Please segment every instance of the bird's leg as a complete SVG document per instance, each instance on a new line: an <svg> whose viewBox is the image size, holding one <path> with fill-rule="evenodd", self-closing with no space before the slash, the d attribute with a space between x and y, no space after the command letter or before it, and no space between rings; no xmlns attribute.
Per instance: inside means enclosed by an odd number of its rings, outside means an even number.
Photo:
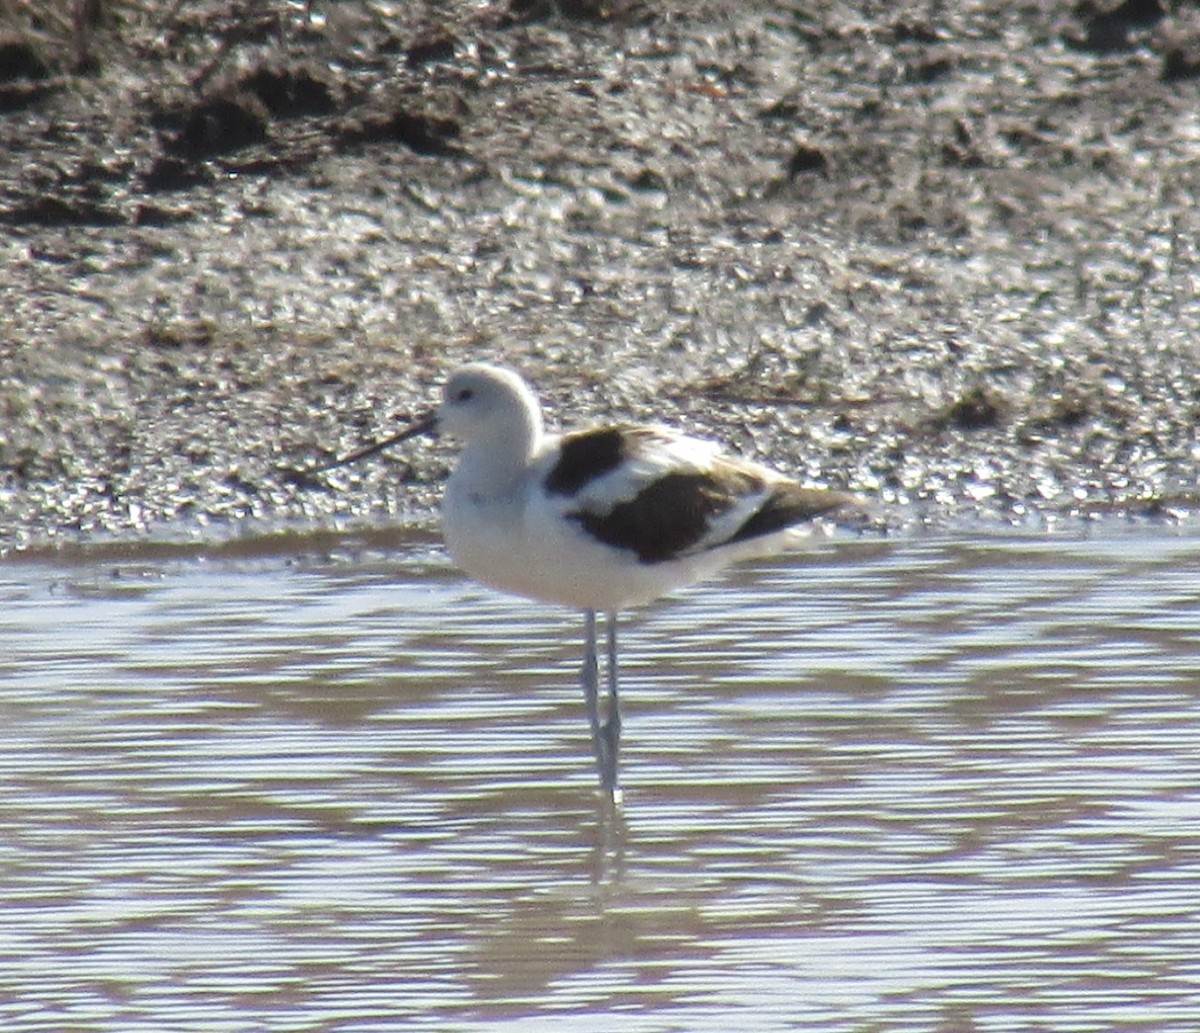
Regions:
<svg viewBox="0 0 1200 1033"><path fill-rule="evenodd" d="M606 768L605 743L602 731L599 712L599 681L596 618L595 610L586 610L585 615L585 648L582 675L582 682L598 772L604 784Z"/></svg>
<svg viewBox="0 0 1200 1033"><path fill-rule="evenodd" d="M615 800L618 795L618 765L621 727L618 688L617 612L609 612L607 626L607 664L608 698L606 719L601 729L605 748L605 767L601 774L604 787Z"/></svg>

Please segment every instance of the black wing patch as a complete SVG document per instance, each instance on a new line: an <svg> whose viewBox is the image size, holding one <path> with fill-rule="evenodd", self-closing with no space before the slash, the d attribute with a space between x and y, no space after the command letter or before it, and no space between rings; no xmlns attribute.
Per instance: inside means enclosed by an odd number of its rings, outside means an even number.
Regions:
<svg viewBox="0 0 1200 1033"><path fill-rule="evenodd" d="M572 496L580 492L587 484L607 474L650 444L663 439L663 435L653 428L634 425L616 425L568 434L561 440L558 460L545 478L544 487L550 495Z"/></svg>
<svg viewBox="0 0 1200 1033"><path fill-rule="evenodd" d="M673 560L701 545L715 523L749 496L767 492L761 503L730 535L708 544L708 548L752 540L834 511L854 501L852 497L839 492L802 487L786 481L770 482L753 469L719 457L710 469L669 472L647 484L638 494L602 512L580 509L566 514L594 539L612 547L632 551L641 563L652 564ZM574 433L561 439L559 459L545 477L544 486L549 495L577 496L591 482L606 475L664 436L653 428L625 425Z"/></svg>
<svg viewBox="0 0 1200 1033"><path fill-rule="evenodd" d="M569 496L576 494L589 482L615 469L623 460L626 454L625 432L621 427L610 427L568 435L562 439L558 461L547 475L544 484L549 494Z"/></svg>
<svg viewBox="0 0 1200 1033"><path fill-rule="evenodd" d="M691 551L707 536L714 522L748 495L762 491L766 484L759 476L741 469L725 467L719 476L709 473L670 473L648 485L636 496L604 513L582 512L567 514L594 538L607 545L632 551L641 563L652 564L670 561ZM836 491L805 488L785 482L778 484L751 515L728 537L711 543L710 549L762 537L832 512L854 501L852 497Z"/></svg>
<svg viewBox="0 0 1200 1033"><path fill-rule="evenodd" d="M604 544L634 552L641 563L652 564L668 561L685 553L703 539L715 519L736 504L740 493L761 488L761 482L747 474L739 474L740 483L735 485L706 473L675 473L666 475L651 483L632 499L618 504L605 514L585 512L569 514L585 531Z"/></svg>

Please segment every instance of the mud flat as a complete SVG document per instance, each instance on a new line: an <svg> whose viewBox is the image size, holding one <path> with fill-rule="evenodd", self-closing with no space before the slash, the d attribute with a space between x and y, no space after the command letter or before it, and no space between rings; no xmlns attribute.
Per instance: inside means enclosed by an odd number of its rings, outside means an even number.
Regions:
<svg viewBox="0 0 1200 1033"><path fill-rule="evenodd" d="M365 441L426 404L447 368L471 356L520 365L569 425L606 415L668 419L723 438L809 480L858 490L904 521L1024 523L1112 514L1167 521L1192 518L1198 503L1200 148L1200 8L1132 2L1065 13L1061 4L543 2L479 3L98 3L94 21L75 26L57 7L9 0L0 44L0 551L113 536L223 536L245 526L304 527L428 518L447 459L443 448L412 449L318 483L296 482L286 471Z"/></svg>

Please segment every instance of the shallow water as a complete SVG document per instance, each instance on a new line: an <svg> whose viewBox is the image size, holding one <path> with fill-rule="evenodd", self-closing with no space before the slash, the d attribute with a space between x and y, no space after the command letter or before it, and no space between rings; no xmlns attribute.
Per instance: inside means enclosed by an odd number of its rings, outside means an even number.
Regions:
<svg viewBox="0 0 1200 1033"><path fill-rule="evenodd" d="M976 1031L1195 1030L1200 1001L1200 537L1111 536L832 543L811 554L760 565L628 617L623 626L626 804L619 817L599 806L577 685L579 618L494 595L463 581L427 544L355 555L120 554L0 565L0 1022L5 1031L498 1030L667 1030Z"/></svg>

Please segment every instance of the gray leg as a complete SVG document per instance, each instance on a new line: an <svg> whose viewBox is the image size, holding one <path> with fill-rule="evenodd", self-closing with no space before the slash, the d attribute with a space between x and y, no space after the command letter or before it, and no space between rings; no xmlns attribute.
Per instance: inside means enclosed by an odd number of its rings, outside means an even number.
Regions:
<svg viewBox="0 0 1200 1033"><path fill-rule="evenodd" d="M599 715L599 680L597 647L596 616L595 611L589 610L584 612L585 646L582 676L582 682L598 772L603 783L605 775L605 747Z"/></svg>
<svg viewBox="0 0 1200 1033"><path fill-rule="evenodd" d="M602 780L607 791L615 799L618 794L618 767L621 726L618 689L617 613L611 611L608 615L607 634L607 661L608 699L606 720L601 729L605 746L605 767L602 773Z"/></svg>

